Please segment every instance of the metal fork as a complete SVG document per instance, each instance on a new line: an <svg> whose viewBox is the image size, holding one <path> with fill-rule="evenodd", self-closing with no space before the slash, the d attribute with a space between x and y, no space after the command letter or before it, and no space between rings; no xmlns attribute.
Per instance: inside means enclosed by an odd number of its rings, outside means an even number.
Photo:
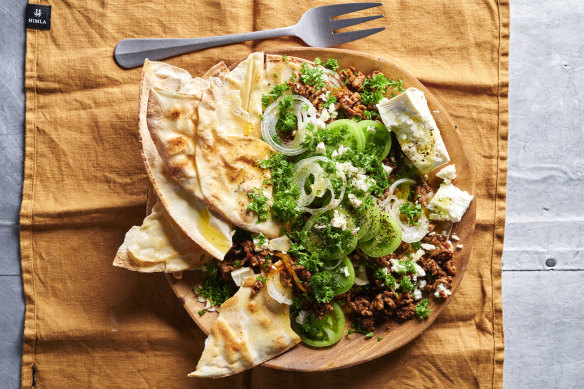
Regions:
<svg viewBox="0 0 584 389"><path fill-rule="evenodd" d="M335 32L337 30L383 17L382 15L333 20L332 18L341 15L380 6L382 3L348 3L313 8L304 13L298 22L293 26L268 30L214 37L173 39L124 39L115 46L114 57L119 66L127 69L142 66L145 59L158 60L207 48L231 44L249 40L264 39L286 36L295 36L301 39L310 46L319 47L329 47L360 39L384 30L386 27L374 28L345 32Z"/></svg>

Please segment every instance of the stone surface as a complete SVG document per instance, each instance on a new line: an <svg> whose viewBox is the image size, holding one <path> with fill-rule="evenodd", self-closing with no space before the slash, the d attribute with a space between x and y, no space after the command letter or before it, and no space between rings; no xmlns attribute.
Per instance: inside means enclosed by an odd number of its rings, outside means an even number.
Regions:
<svg viewBox="0 0 584 389"><path fill-rule="evenodd" d="M583 151L584 137L584 43L582 25L584 18L584 2L580 0L564 0L553 2L541 0L514 0L511 5L510 113L509 167L506 238L504 256L503 294L506 349L504 384L506 388L582 388L584 361L580 350L584 340L584 296L579 291L584 279L584 202L584 155ZM0 380L2 388L19 388L22 333L23 299L19 271L17 219L21 193L24 112L23 75L24 31L23 24L25 0L2 0L0 4L0 112L0 245L0 327Z"/></svg>

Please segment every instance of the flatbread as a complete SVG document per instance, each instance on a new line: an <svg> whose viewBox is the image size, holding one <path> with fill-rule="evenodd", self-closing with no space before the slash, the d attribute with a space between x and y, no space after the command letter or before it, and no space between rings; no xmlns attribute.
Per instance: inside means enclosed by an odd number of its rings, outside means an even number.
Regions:
<svg viewBox="0 0 584 389"><path fill-rule="evenodd" d="M206 204L219 214L239 227L252 232L263 233L269 237L278 237L282 226L270 220L258 223L257 215L247 210L250 200L247 193L254 188L261 188L265 196L272 199L271 186L264 186L264 181L269 178L269 171L257 167L257 161L265 159L274 151L267 143L246 134L251 125L248 113L242 109L239 93L228 88L220 79L212 77L199 107L199 124L196 136L196 165L202 193Z"/></svg>
<svg viewBox="0 0 584 389"><path fill-rule="evenodd" d="M262 86L262 94L268 94L271 89L277 84L288 82L291 76L300 73L301 67L304 62L310 65L314 65L314 63L305 59L291 56L287 56L285 60L282 55L266 54L265 59L265 74Z"/></svg>
<svg viewBox="0 0 584 389"><path fill-rule="evenodd" d="M123 243L117 252L113 265L139 272L161 272L172 273L197 268L209 258L205 251L186 236L168 215L159 202L154 205L151 213L144 220L141 226L133 226L126 235Z"/></svg>
<svg viewBox="0 0 584 389"><path fill-rule="evenodd" d="M231 227L229 223L206 209L205 205L182 186L177 179L169 174L170 170L166 169L164 161L155 144L150 130L148 126L148 108L152 89L169 92L173 98L178 95L177 99L187 100L190 107L194 107L196 97L183 96L179 91L193 91L199 87L201 81L196 81L184 70L159 62L152 62L145 60L141 83L139 132L146 169L153 187L163 206L182 231L192 240L217 259L222 260L225 254L231 246ZM212 68L214 74L225 73L227 69L224 64L220 63ZM164 139L160 136L158 144L164 144ZM170 159L172 153L167 153L166 157Z"/></svg>
<svg viewBox="0 0 584 389"><path fill-rule="evenodd" d="M264 57L263 52L255 52L250 55L228 74L224 78L225 85L232 90L238 91L240 96L242 109L248 113L248 119L252 126L251 131L243 135L252 136L259 139L261 136L261 124L262 104L261 100L264 75Z"/></svg>
<svg viewBox="0 0 584 389"><path fill-rule="evenodd" d="M242 286L237 293L221 306L219 316L213 324L208 338L205 343L205 348L194 372L190 373L190 377L204 377L217 378L235 374L258 365L290 349L301 341L299 337L291 328L288 305L281 304L269 296L267 287L263 287L256 296L251 297L251 288Z"/></svg>

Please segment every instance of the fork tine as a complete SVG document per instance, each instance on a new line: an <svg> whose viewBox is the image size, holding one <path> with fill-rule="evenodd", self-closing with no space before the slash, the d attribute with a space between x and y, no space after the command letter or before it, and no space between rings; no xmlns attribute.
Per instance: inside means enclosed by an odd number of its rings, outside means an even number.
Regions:
<svg viewBox="0 0 584 389"><path fill-rule="evenodd" d="M384 17L384 15L377 15L373 16L362 17L343 19L335 20L331 21L332 30L338 30L347 27L373 20Z"/></svg>
<svg viewBox="0 0 584 389"><path fill-rule="evenodd" d="M356 40L361 39L379 32L385 30L385 27L378 28L374 28L355 31L346 32L340 33L333 33L328 39L329 46L333 46Z"/></svg>
<svg viewBox="0 0 584 389"><path fill-rule="evenodd" d="M333 5L323 6L316 8L321 12L326 13L330 18L341 15L349 13L367 9L375 7L382 5L382 3L365 2L363 3L357 3L339 4Z"/></svg>

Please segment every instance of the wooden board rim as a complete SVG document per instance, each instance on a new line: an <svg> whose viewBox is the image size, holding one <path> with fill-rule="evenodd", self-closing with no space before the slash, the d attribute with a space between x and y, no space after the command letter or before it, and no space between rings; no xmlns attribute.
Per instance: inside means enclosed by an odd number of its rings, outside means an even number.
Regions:
<svg viewBox="0 0 584 389"><path fill-rule="evenodd" d="M455 250L455 260L457 267L457 273L453 280L452 295L441 304L431 303L432 313L426 321L409 320L388 332L384 330L385 324L376 329L374 337L383 336L383 340L366 339L362 336L345 337L333 347L322 349L314 349L301 344L285 353L262 364L263 366L282 370L312 372L332 370L349 367L370 361L394 351L412 341L430 326L447 306L457 290L464 275L472 247L476 217L476 197L461 221L455 225L454 230L464 243L462 250ZM445 131L448 135L443 137L451 156L451 163L456 163L459 176L456 181L456 185L472 194L476 194L476 183L474 170L462 136L458 128L437 98L420 82L412 75L397 65L385 59L364 53L342 49L302 48L295 47L267 51L266 54L286 54L310 59L319 58L337 58L345 67L359 61L371 63L371 70L377 69L386 74L393 75L397 74L403 81L405 87L415 87L424 92L442 135ZM185 309L204 333L208 334L212 324L217 317L217 313L208 313L201 317L198 313L205 305L198 302L192 288L195 283L200 282L201 276L200 272L184 273L184 279L177 279L170 274L165 277ZM387 336L402 328L406 329L408 335L395 338ZM339 346L346 347L350 345L351 352L347 354L339 350ZM456 149L452 150L448 146L454 144ZM359 65L358 70L364 69Z"/></svg>

